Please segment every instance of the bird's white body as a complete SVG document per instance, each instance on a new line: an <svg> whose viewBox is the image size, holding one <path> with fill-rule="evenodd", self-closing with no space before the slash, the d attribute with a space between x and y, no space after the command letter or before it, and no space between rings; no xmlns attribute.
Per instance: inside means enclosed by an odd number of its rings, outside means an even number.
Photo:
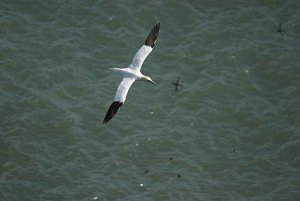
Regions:
<svg viewBox="0 0 300 201"><path fill-rule="evenodd" d="M119 85L115 96L114 101L125 102L127 94L129 90L129 89L136 79L141 79L142 75L139 71L134 70L130 68L110 68L114 71L119 73L123 76L123 80L122 81Z"/></svg>
<svg viewBox="0 0 300 201"><path fill-rule="evenodd" d="M109 68L112 70L119 73L124 77L133 78L135 78L135 80L140 79L143 77L142 73L139 71L135 70L131 68L119 68L113 67L115 68Z"/></svg>
<svg viewBox="0 0 300 201"><path fill-rule="evenodd" d="M122 81L119 85L115 96L114 101L118 101L124 103L126 99L127 94L129 90L129 89L134 82L134 81L139 80L143 80L148 81L154 83L151 78L142 74L139 69L129 68L110 68L114 71L119 73L123 76L123 80Z"/></svg>
<svg viewBox="0 0 300 201"><path fill-rule="evenodd" d="M114 71L119 73L124 77L119 85L115 95L114 100L109 109L107 113L103 122L103 123L107 123L117 112L119 109L124 103L126 99L127 94L132 84L137 80L142 80L154 83L150 77L143 75L140 71L144 61L151 52L153 48L155 45L158 34L160 24L159 23L155 25L155 26L151 31L146 40L144 45L140 48L133 58L133 59L130 65L126 68L110 68Z"/></svg>

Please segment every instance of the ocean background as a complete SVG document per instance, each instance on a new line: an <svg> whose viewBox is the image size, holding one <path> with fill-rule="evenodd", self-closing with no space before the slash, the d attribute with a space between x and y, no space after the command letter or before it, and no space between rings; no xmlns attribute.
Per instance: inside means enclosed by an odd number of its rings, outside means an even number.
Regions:
<svg viewBox="0 0 300 201"><path fill-rule="evenodd" d="M0 0L0 7L0 167L0 201L88 201L92 200L111 201L208 201L212 200L229 201L300 201L300 0L189 0L185 1L141 0L69 0L55 1L33 0ZM113 99L121 77L111 71L110 67L127 67L154 25L161 22L160 33L155 47L143 65L142 72L152 77L156 85L143 82L134 83L128 94L126 102L114 118L106 126L101 123ZM179 75L182 86L177 92L172 84ZM283 33L276 32L281 21Z"/></svg>

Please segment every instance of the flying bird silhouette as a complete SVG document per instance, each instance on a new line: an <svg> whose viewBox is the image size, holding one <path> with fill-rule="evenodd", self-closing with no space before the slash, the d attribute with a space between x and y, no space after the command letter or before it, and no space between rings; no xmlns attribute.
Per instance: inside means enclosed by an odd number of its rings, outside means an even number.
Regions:
<svg viewBox="0 0 300 201"><path fill-rule="evenodd" d="M177 82L175 82L171 84L175 85L175 91L177 91L179 87L183 86L180 84L180 77L178 77L176 81Z"/></svg>
<svg viewBox="0 0 300 201"><path fill-rule="evenodd" d="M282 23L280 21L278 29L277 28L277 33L278 31L281 35L282 37L283 35Z"/></svg>
<svg viewBox="0 0 300 201"><path fill-rule="evenodd" d="M133 58L133 59L130 65L126 68L110 68L114 71L120 73L123 77L123 78L117 89L113 102L110 106L103 121L103 124L105 124L111 120L113 118L120 108L124 103L126 99L127 94L132 84L137 80L141 80L156 84L155 83L149 76L147 76L143 75L140 71L143 63L154 47L158 36L160 26L160 22L153 27L153 28L146 39L144 44L138 51Z"/></svg>

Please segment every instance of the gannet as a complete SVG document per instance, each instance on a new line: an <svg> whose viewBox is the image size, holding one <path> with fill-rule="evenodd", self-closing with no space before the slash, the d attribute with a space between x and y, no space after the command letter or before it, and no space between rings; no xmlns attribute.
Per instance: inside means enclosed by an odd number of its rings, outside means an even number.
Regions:
<svg viewBox="0 0 300 201"><path fill-rule="evenodd" d="M144 44L137 52L133 58L133 59L130 65L126 68L109 68L112 70L119 73L123 76L123 78L117 89L113 102L110 106L103 121L103 124L105 124L113 118L120 108L124 103L125 102L128 91L133 83L137 80L141 80L156 84L155 83L149 76L147 76L143 75L140 71L142 65L147 56L148 56L154 47L158 36L160 25L160 23L157 23L151 31L146 39Z"/></svg>

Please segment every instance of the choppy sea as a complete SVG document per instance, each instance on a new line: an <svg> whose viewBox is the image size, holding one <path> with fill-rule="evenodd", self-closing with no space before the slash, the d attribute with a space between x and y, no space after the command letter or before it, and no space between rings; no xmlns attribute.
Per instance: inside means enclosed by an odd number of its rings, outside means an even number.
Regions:
<svg viewBox="0 0 300 201"><path fill-rule="evenodd" d="M174 0L118 0L114 1L104 0L45 1L39 0L0 0L0 193L0 201L88 201L92 200L107 201L208 201L212 200L229 201L300 201L300 11L300 0L188 0L184 1ZM135 82L128 93L126 102L114 118L106 126L101 123L113 99L121 77L111 71L110 67L127 67L154 25L161 22L160 33L155 47L143 65L142 72L151 77L157 84ZM176 92L173 84L179 75L182 86ZM281 32L277 31L281 22Z"/></svg>

